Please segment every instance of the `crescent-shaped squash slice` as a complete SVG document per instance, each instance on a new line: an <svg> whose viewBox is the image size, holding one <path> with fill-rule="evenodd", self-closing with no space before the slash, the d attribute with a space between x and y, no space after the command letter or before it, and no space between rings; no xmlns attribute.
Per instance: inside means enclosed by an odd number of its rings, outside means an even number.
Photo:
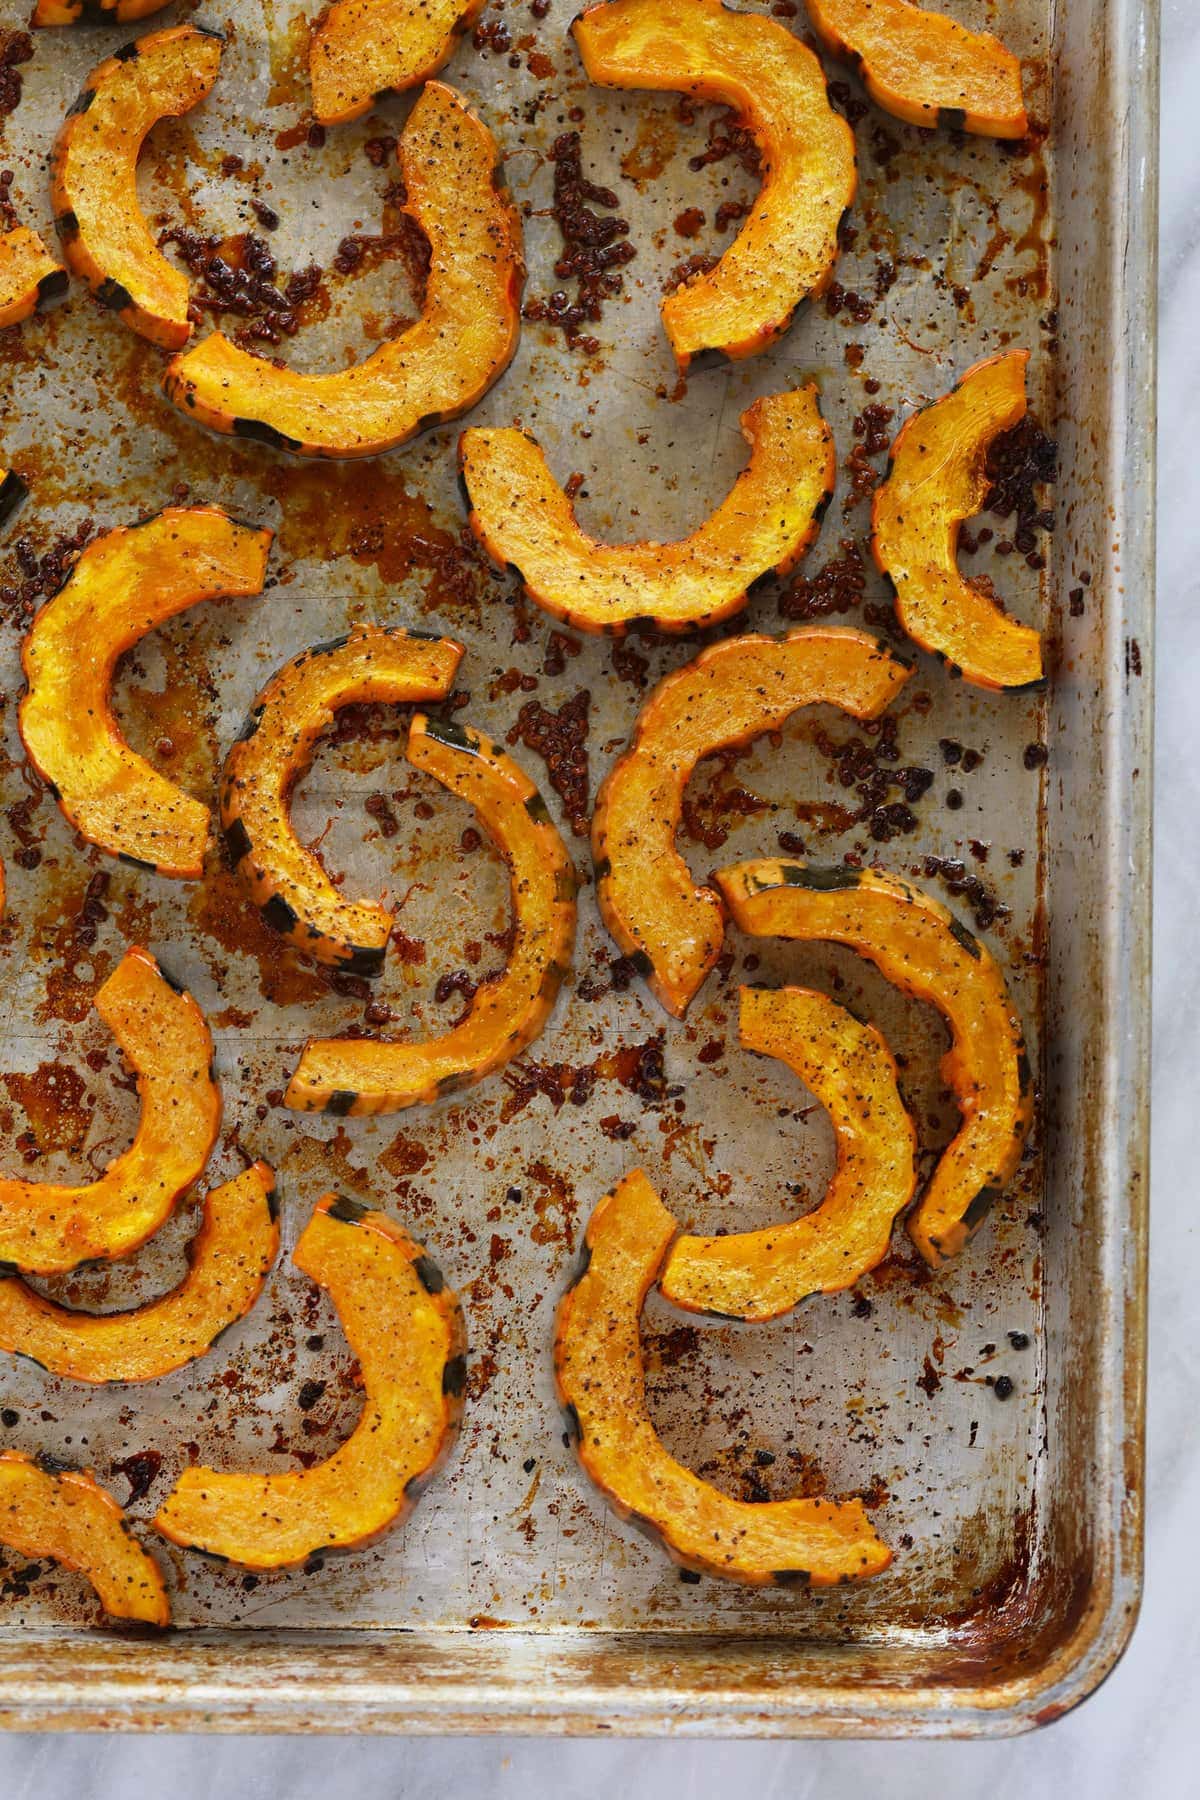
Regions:
<svg viewBox="0 0 1200 1800"><path fill-rule="evenodd" d="M850 1286L887 1256L894 1219L911 1201L916 1185L916 1133L898 1090L896 1064L880 1033L822 994L798 988L769 991L742 987L740 991L740 1041L747 1049L785 1061L829 1113L836 1141L837 1166L820 1206L795 1221L757 1231L708 1237L684 1235L674 1240L659 1284L664 1297L686 1310L761 1322L783 1315L812 1294L837 1292Z"/></svg>
<svg viewBox="0 0 1200 1800"><path fill-rule="evenodd" d="M972 31L945 15L902 0L808 0L809 15L819 36L834 53L852 61L872 98L889 113L914 125L931 128L940 125L976 134L1006 139L1022 138L1028 129L1019 61L992 33Z"/></svg>
<svg viewBox="0 0 1200 1800"><path fill-rule="evenodd" d="M22 505L28 496L28 488L22 477L14 471L0 468L0 528L4 525Z"/></svg>
<svg viewBox="0 0 1200 1800"><path fill-rule="evenodd" d="M35 312L63 298L70 282L67 273L49 253L40 237L30 229L18 225L0 238L0 328L14 327Z"/></svg>
<svg viewBox="0 0 1200 1800"><path fill-rule="evenodd" d="M828 285L837 255L839 226L857 191L854 133L829 102L824 72L816 56L781 24L757 14L735 12L718 0L677 0L668 8L656 0L608 0L585 11L572 27L589 79L602 86L677 91L734 107L762 150L763 188L739 233L713 269L678 287L662 304L663 322L681 371L700 353L713 350L736 360L762 350L786 331L796 306Z"/></svg>
<svg viewBox="0 0 1200 1800"><path fill-rule="evenodd" d="M89 1579L109 1617L165 1628L170 1622L170 1605L157 1563L134 1537L116 1500L87 1472L69 1469L60 1472L51 1464L45 1467L17 1451L0 1452L0 1543L29 1558L49 1558Z"/></svg>
<svg viewBox="0 0 1200 1800"><path fill-rule="evenodd" d="M380 973L393 920L390 910L378 904L344 898L316 857L296 836L289 818L290 794L310 762L317 738L332 725L336 709L352 703L381 702L400 704L444 698L449 691L464 648L455 641L411 634L402 629L369 626L302 652L278 672L259 696L226 762L221 793L221 817L230 856L242 880L269 923L314 960L366 977Z"/></svg>
<svg viewBox="0 0 1200 1800"><path fill-rule="evenodd" d="M956 558L961 524L978 512L988 495L987 452L995 437L1017 424L1026 413L1025 375L1029 352L1013 351L986 359L967 371L947 396L910 417L892 445L886 479L874 494L872 522L874 560L893 588L899 620L911 639L955 667L968 682L989 689L1023 688L1044 677L1040 634L1006 615L996 603L959 574Z"/></svg>
<svg viewBox="0 0 1200 1800"><path fill-rule="evenodd" d="M624 633L632 623L651 622L657 630L680 631L710 625L741 609L754 582L772 570L784 575L796 565L817 533L835 487L836 461L832 437L820 414L816 387L758 399L743 413L740 426L751 448L750 462L723 503L692 535L675 542L604 545L583 533L569 498L553 479L538 444L518 429L470 429L461 436L460 464L469 499L471 528L495 563L517 568L531 598L553 615L584 631Z"/></svg>
<svg viewBox="0 0 1200 1800"><path fill-rule="evenodd" d="M345 458L375 455L399 445L427 426L455 418L470 409L504 372L518 344L523 267L519 216L499 184L496 144L487 129L448 86L433 81L424 87L401 136L400 156L409 213L429 239L431 257L421 319L354 366L329 374L303 374L242 350L218 331L169 364L163 382L168 398L185 413L220 432L256 439L303 456Z"/></svg>
<svg viewBox="0 0 1200 1800"><path fill-rule="evenodd" d="M596 1207L585 1232L581 1271L559 1305L555 1344L556 1384L583 1469L621 1517L633 1521L659 1540L673 1559L688 1569L752 1585L801 1584L823 1586L880 1572L892 1555L875 1534L860 1500L795 1499L750 1504L732 1499L673 1459L663 1446L648 1412L640 1331L641 1309L677 1227L640 1169L626 1176Z"/></svg>
<svg viewBox="0 0 1200 1800"><path fill-rule="evenodd" d="M163 9L170 0L37 0L29 23L35 28L67 26L80 23L90 25L134 22Z"/></svg>
<svg viewBox="0 0 1200 1800"><path fill-rule="evenodd" d="M507 966L501 974L480 984L461 1023L440 1038L407 1042L354 1038L308 1041L288 1088L285 1103L294 1109L356 1115L392 1111L424 1103L478 1082L519 1054L541 1032L571 964L576 920L576 871L539 791L516 762L499 746L471 728L417 714L410 725L407 760L469 804L509 866L515 932Z"/></svg>
<svg viewBox="0 0 1200 1800"><path fill-rule="evenodd" d="M226 1329L250 1312L278 1251L279 1235L272 1169L258 1162L207 1195L202 1226L188 1249L189 1270L179 1285L161 1298L130 1311L94 1315L62 1307L40 1296L16 1275L0 1279L0 1351L25 1356L58 1377L89 1383L125 1383L151 1380L171 1373L207 1354Z"/></svg>
<svg viewBox="0 0 1200 1800"><path fill-rule="evenodd" d="M110 690L118 658L150 631L201 600L254 595L261 592L272 533L235 520L216 507L170 508L136 526L115 529L94 540L83 552L63 587L40 609L21 650L27 688L19 707L19 729L31 763L51 788L69 822L90 842L127 862L173 877L199 878L209 837L210 810L157 771L124 741L111 708Z"/></svg>
<svg viewBox="0 0 1200 1800"><path fill-rule="evenodd" d="M867 633L839 627L803 627L781 638L753 634L713 644L689 664L665 677L652 691L636 723L631 743L601 786L593 819L592 840L599 908L609 931L668 1012L681 1017L721 953L725 910L713 889L697 884L675 845L686 785L701 758L783 726L791 714L808 704L831 703L860 719L872 719L888 708L910 672Z"/></svg>
<svg viewBox="0 0 1200 1800"><path fill-rule="evenodd" d="M321 1550L364 1545L396 1523L412 1507L448 1453L458 1428L465 1382L465 1332L460 1304L435 1262L385 1215L330 1193L321 1200L294 1250L294 1264L329 1294L361 1371L366 1403L353 1434L329 1460L303 1471L268 1474L219 1472L207 1467L186 1468L153 1522L172 1542L260 1570L293 1565Z"/></svg>
<svg viewBox="0 0 1200 1800"><path fill-rule="evenodd" d="M335 0L314 24L309 46L309 69L315 117L327 127L362 117L386 91L403 91L423 84L449 60L459 37L469 29L481 11L485 0Z"/></svg>
<svg viewBox="0 0 1200 1800"><path fill-rule="evenodd" d="M102 305L119 313L141 336L174 350L190 337L188 280L159 252L137 196L137 164L145 136L160 119L184 115L208 95L218 75L223 39L207 28L185 25L154 33L125 46L93 71L70 111L56 141L51 160L51 183L55 222L69 269L88 283Z"/></svg>
<svg viewBox="0 0 1200 1800"><path fill-rule="evenodd" d="M946 1148L907 1225L911 1238L931 1268L961 1250L1017 1168L1033 1117L1033 1080L1020 1023L999 968L985 946L934 898L895 875L872 869L830 868L765 859L719 871L717 879L739 928L754 935L846 943L874 963L899 990L936 1006L949 1026L952 1042L941 1069L963 1116L962 1126Z"/></svg>
<svg viewBox="0 0 1200 1800"><path fill-rule="evenodd" d="M213 1046L209 1028L192 995L170 983L148 951L133 946L96 994L95 1008L135 1071L142 1114L132 1145L111 1162L98 1180L79 1186L0 1176L0 1263L33 1275L66 1273L88 1260L119 1258L138 1247L160 1227L178 1198L201 1176L215 1142L221 1115L221 1096L212 1068Z"/></svg>

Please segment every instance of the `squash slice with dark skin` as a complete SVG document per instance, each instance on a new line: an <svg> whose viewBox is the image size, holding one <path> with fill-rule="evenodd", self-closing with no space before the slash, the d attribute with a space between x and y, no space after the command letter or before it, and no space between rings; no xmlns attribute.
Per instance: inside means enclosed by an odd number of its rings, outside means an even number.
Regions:
<svg viewBox="0 0 1200 1800"><path fill-rule="evenodd" d="M415 88L436 74L450 58L461 35L469 30L482 11L484 0L335 0L314 23L309 45L309 70L315 117L325 126L347 122L366 114L385 92Z"/></svg>
<svg viewBox="0 0 1200 1800"><path fill-rule="evenodd" d="M69 285L68 274L48 251L37 233L19 225L0 237L0 329L14 326L65 296Z"/></svg>
<svg viewBox="0 0 1200 1800"><path fill-rule="evenodd" d="M887 1256L894 1219L911 1201L916 1185L916 1133L898 1090L896 1064L880 1033L822 994L798 988L768 991L743 987L740 991L740 1041L745 1048L785 1061L826 1110L834 1127L837 1167L819 1207L798 1219L756 1231L715 1236L679 1236L671 1248L659 1284L664 1297L686 1310L760 1322L779 1317L813 1294L838 1292L849 1287Z"/></svg>
<svg viewBox="0 0 1200 1800"><path fill-rule="evenodd" d="M218 74L224 40L217 34L199 26L185 25L150 34L125 47L94 69L70 110L55 144L51 160L51 184L55 223L69 269L89 284L97 299L147 339L169 349L178 349L190 336L188 279L159 250L137 196L137 163L146 136L161 119L186 115L210 93Z"/></svg>
<svg viewBox="0 0 1200 1800"><path fill-rule="evenodd" d="M924 1260L934 1269L962 1249L1018 1167L1034 1113L1033 1077L1020 1023L999 968L985 946L936 899L901 878L880 870L817 866L765 859L726 869L716 877L738 927L753 935L838 942L863 954L901 991L937 1007L951 1030L951 1046L941 1065L964 1121L942 1155L906 1226Z"/></svg>
<svg viewBox="0 0 1200 1800"><path fill-rule="evenodd" d="M828 702L862 720L878 717L896 696L911 672L871 637L852 628L803 627L779 639L755 633L715 644L658 683L643 706L630 744L601 786L593 819L592 840L599 908L609 931L668 1012L681 1017L720 956L724 935L724 907L714 890L696 882L675 844L687 783L701 758L781 727L798 708Z"/></svg>
<svg viewBox="0 0 1200 1800"><path fill-rule="evenodd" d="M832 435L820 415L816 387L801 390L758 399L743 413L740 426L751 449L750 461L719 508L690 536L671 543L639 542L610 547L588 536L577 522L572 501L551 475L539 446L520 430L492 428L470 429L460 439L460 466L470 502L470 527L495 563L517 568L531 599L577 630L623 634L632 623L650 622L658 631L681 631L711 625L743 608L753 583L771 570L784 575L796 566L817 533L835 486L836 464Z"/></svg>
<svg viewBox="0 0 1200 1800"><path fill-rule="evenodd" d="M143 1244L167 1218L177 1200L201 1176L216 1139L221 1117L221 1095L212 1069L213 1047L210 1030L192 995L170 983L148 951L133 946L96 994L95 1009L135 1072L142 1114L131 1146L115 1158L98 1179L80 1186L0 1175L0 1262L24 1273L48 1275L69 1272L85 1261L122 1257Z"/></svg>
<svg viewBox="0 0 1200 1800"><path fill-rule="evenodd" d="M448 1454L458 1429L465 1385L465 1332L460 1304L435 1262L389 1217L331 1193L320 1201L294 1251L294 1264L330 1296L361 1373L366 1403L354 1432L330 1459L303 1471L262 1474L219 1472L207 1467L187 1467L153 1522L174 1543L262 1570L299 1564L318 1551L366 1544L391 1527L411 1509Z"/></svg>
<svg viewBox="0 0 1200 1800"><path fill-rule="evenodd" d="M87 1472L72 1469L58 1470L48 1458L46 1466L16 1451L0 1452L0 1544L30 1559L49 1559L89 1579L108 1617L165 1629L170 1623L170 1607L159 1565L134 1537L116 1500Z"/></svg>
<svg viewBox="0 0 1200 1800"><path fill-rule="evenodd" d="M837 255L839 226L855 195L857 175L853 132L829 102L825 76L817 57L780 23L757 14L735 12L718 0L677 0L668 8L656 0L608 0L577 17L572 28L589 78L600 86L674 91L734 108L762 151L763 185L749 216L714 268L687 281L663 301L662 318L680 370L703 352L718 352L734 360L766 348L787 330L797 305L828 287Z"/></svg>
<svg viewBox="0 0 1200 1800"><path fill-rule="evenodd" d="M945 127L984 136L1018 140L1028 131L1019 60L991 33L972 31L948 16L902 0L807 0L810 19L822 41L833 53L851 60L871 97L890 114L919 127Z"/></svg>
<svg viewBox="0 0 1200 1800"><path fill-rule="evenodd" d="M19 707L19 728L30 761L52 791L71 825L93 844L124 861L166 876L195 879L201 875L210 832L210 807L187 794L132 750L121 734L112 709L110 691L118 659L149 632L198 601L257 595L262 590L272 533L234 520L217 507L170 508L137 526L112 530L87 546L60 591L42 606L21 649L27 687Z"/></svg>
<svg viewBox="0 0 1200 1800"><path fill-rule="evenodd" d="M823 1586L876 1574L888 1566L892 1554L874 1533L861 1500L792 1499L758 1504L734 1500L677 1462L664 1448L648 1412L640 1324L641 1309L677 1227L640 1169L626 1176L595 1208L585 1234L581 1271L559 1304L555 1344L556 1386L583 1470L620 1516L641 1526L684 1568L751 1585Z"/></svg>
<svg viewBox="0 0 1200 1800"><path fill-rule="evenodd" d="M268 1165L257 1163L207 1195L202 1226L188 1249L189 1270L177 1287L159 1299L130 1311L94 1314L62 1307L38 1294L16 1276L0 1279L0 1351L29 1358L57 1377L93 1384L142 1382L170 1374L205 1355L227 1329L251 1311L278 1252L279 1236L273 1174Z"/></svg>
<svg viewBox="0 0 1200 1800"><path fill-rule="evenodd" d="M14 471L0 467L0 527L4 526L14 515L24 503L28 496L28 488L22 477Z"/></svg>
<svg viewBox="0 0 1200 1800"><path fill-rule="evenodd" d="M445 698L464 651L456 641L411 635L402 629L367 626L301 653L278 672L260 694L225 764L220 805L226 845L238 875L269 923L315 961L365 977L379 974L394 916L380 904L344 897L314 853L299 842L290 822L290 794L309 765L317 739L332 726L336 709L359 702L402 704Z"/></svg>
<svg viewBox="0 0 1200 1800"><path fill-rule="evenodd" d="M540 793L517 763L500 747L474 729L417 714L410 727L407 760L468 803L509 866L515 930L507 965L499 975L481 982L460 1022L440 1038L402 1042L362 1038L309 1040L287 1090L285 1103L294 1109L356 1115L397 1110L431 1101L480 1081L521 1053L542 1031L571 963L576 921L576 870Z"/></svg>
<svg viewBox="0 0 1200 1800"><path fill-rule="evenodd" d="M1026 414L1025 378L1028 352L1015 351L992 357L969 369L947 396L909 418L891 448L886 479L873 496L873 557L893 589L899 620L911 639L955 668L967 682L989 689L1026 688L1044 678L1040 633L1016 621L958 572L957 555L960 526L982 508L990 487L986 466L987 452L995 437L1016 425Z"/></svg>
<svg viewBox="0 0 1200 1800"><path fill-rule="evenodd" d="M300 456L343 458L373 456L398 446L426 427L458 417L476 404L506 369L518 344L523 270L520 218L499 184L496 144L487 129L448 86L430 81L411 111L399 144L407 212L429 239L431 257L421 318L358 363L330 374L305 374L250 354L217 331L169 364L163 381L166 394L186 415L220 432L258 440Z"/></svg>
<svg viewBox="0 0 1200 1800"><path fill-rule="evenodd" d="M37 0L29 23L34 29L75 25L97 25L134 22L164 9L170 0Z"/></svg>

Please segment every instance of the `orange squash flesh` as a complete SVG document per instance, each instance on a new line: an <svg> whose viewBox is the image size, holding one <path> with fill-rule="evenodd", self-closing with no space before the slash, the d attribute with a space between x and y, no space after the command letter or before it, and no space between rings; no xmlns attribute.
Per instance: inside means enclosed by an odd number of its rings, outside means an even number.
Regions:
<svg viewBox="0 0 1200 1800"><path fill-rule="evenodd" d="M895 1062L881 1035L822 994L792 987L774 992L740 989L740 1038L744 1047L786 1062L826 1109L834 1128L838 1164L820 1206L795 1221L752 1232L712 1236L679 1236L670 1250L659 1285L665 1298L687 1310L761 1322L783 1315L811 1295L847 1289L887 1256L894 1219L912 1200L916 1182L916 1132L898 1091Z"/></svg>
<svg viewBox="0 0 1200 1800"><path fill-rule="evenodd" d="M799 707L828 702L863 720L877 717L893 700L910 673L873 638L857 630L825 626L801 628L781 638L752 634L715 644L658 684L642 707L631 743L601 786L593 821L592 842L599 908L607 928L668 1012L681 1017L721 953L725 912L717 893L697 883L675 845L686 786L699 760L713 752L780 728Z"/></svg>
<svg viewBox="0 0 1200 1800"><path fill-rule="evenodd" d="M19 708L19 728L30 761L52 790L69 822L87 839L109 853L163 875L195 879L201 875L210 829L210 808L185 793L131 749L122 736L112 710L110 691L117 660L151 630L199 601L261 593L272 532L235 521L217 507L168 508L140 525L110 531L86 547L63 587L39 611L21 649L27 687Z"/></svg>
<svg viewBox="0 0 1200 1800"><path fill-rule="evenodd" d="M70 1469L59 1472L12 1450L0 1453L0 1543L29 1558L49 1558L89 1579L109 1617L165 1628L170 1622L170 1608L162 1576L156 1562L134 1537L118 1504L90 1473Z"/></svg>
<svg viewBox="0 0 1200 1800"><path fill-rule="evenodd" d="M889 113L919 127L943 126L976 134L1012 140L1023 137L1028 129L1019 61L992 33L971 31L946 15L900 0L808 0L809 15L818 35L835 54L851 59L872 98Z"/></svg>
<svg viewBox="0 0 1200 1800"><path fill-rule="evenodd" d="M34 313L65 296L68 286L68 274L50 254L38 234L27 228L18 226L0 237L0 329L17 325Z"/></svg>
<svg viewBox="0 0 1200 1800"><path fill-rule="evenodd" d="M131 1147L115 1158L99 1179L83 1186L0 1176L0 1263L33 1275L66 1273L88 1260L118 1258L137 1248L161 1226L177 1200L203 1172L217 1135L221 1113L221 1094L212 1072L213 1038L192 995L170 984L146 949L132 947L96 995L96 1010L136 1072L141 1118Z"/></svg>
<svg viewBox="0 0 1200 1800"><path fill-rule="evenodd" d="M681 371L696 355L713 350L735 360L762 350L786 331L796 306L828 285L837 255L839 226L856 190L856 158L852 130L830 104L822 67L811 51L778 22L755 14L736 12L718 0L677 0L668 8L656 0L608 0L578 16L572 27L589 79L601 86L675 91L734 107L763 152L763 187L745 223L714 269L677 288L662 304L662 319Z"/></svg>
<svg viewBox="0 0 1200 1800"><path fill-rule="evenodd" d="M296 1565L318 1551L367 1544L409 1512L451 1448L460 1419L465 1381L465 1335L460 1303L431 1258L385 1215L330 1193L321 1200L294 1250L295 1265L330 1295L361 1372L366 1403L354 1432L329 1460L302 1471L265 1474L220 1472L201 1466L186 1468L153 1522L172 1542L260 1570Z"/></svg>
<svg viewBox="0 0 1200 1800"><path fill-rule="evenodd" d="M29 23L35 28L59 27L77 24L94 25L134 22L163 9L170 0L37 0Z"/></svg>
<svg viewBox="0 0 1200 1800"><path fill-rule="evenodd" d="M556 1383L583 1470L622 1518L636 1522L659 1540L672 1558L688 1569L752 1585L791 1584L822 1586L878 1573L891 1562L891 1553L875 1535L860 1500L793 1499L759 1504L735 1501L676 1461L664 1448L648 1413L640 1332L641 1309L675 1231L675 1223L641 1170L631 1173L595 1208L585 1233L583 1270L559 1304L555 1344Z"/></svg>
<svg viewBox="0 0 1200 1800"><path fill-rule="evenodd" d="M979 511L988 495L987 450L997 436L1017 424L1026 413L1025 376L1029 352L1015 351L986 359L967 371L948 395L909 418L892 446L886 478L873 500L872 537L875 562L892 586L899 620L911 639L955 667L968 682L991 690L1029 686L1044 678L1040 634L1008 616L988 595L977 590L957 570L957 550L961 525Z"/></svg>
<svg viewBox="0 0 1200 1800"><path fill-rule="evenodd" d="M144 140L158 120L185 115L210 93L218 74L224 39L205 28L185 24L143 37L100 64L88 78L57 138L51 160L51 185L56 227L69 269L87 283L103 306L119 313L135 331L165 348L176 349L190 337L188 282L159 251L137 196L137 164Z"/></svg>
<svg viewBox="0 0 1200 1800"><path fill-rule="evenodd" d="M388 91L402 91L418 86L436 74L452 54L459 37L469 29L482 11L484 0L335 0L315 22L310 40L309 70L315 116L324 126L347 122L365 114Z"/></svg>
<svg viewBox="0 0 1200 1800"><path fill-rule="evenodd" d="M741 609L754 582L773 569L784 575L797 564L817 533L835 486L836 462L832 436L821 417L815 386L757 400L741 415L742 432L751 447L750 461L726 499L693 534L676 542L605 545L583 533L571 500L552 478L539 446L520 430L487 428L467 430L460 441L460 467L469 496L471 529L497 565L516 567L534 602L573 627L590 632L624 633L632 623L648 622L661 631L680 631L710 625Z"/></svg>
<svg viewBox="0 0 1200 1800"><path fill-rule="evenodd" d="M169 399L187 415L219 432L258 440L300 456L343 458L372 456L396 447L427 426L457 417L471 408L503 373L518 346L523 268L519 215L498 185L496 144L487 129L448 86L430 81L413 108L400 140L400 157L409 213L429 239L432 252L421 319L357 364L331 374L304 374L244 351L218 331L169 364L162 384Z"/></svg>
<svg viewBox="0 0 1200 1800"><path fill-rule="evenodd" d="M242 881L271 924L316 961L368 977L380 972L393 921L391 912L379 904L343 897L313 852L297 839L289 817L290 794L310 762L317 739L332 726L336 709L353 703L380 702L400 704L445 698L464 651L457 642L411 634L399 628L368 626L302 652L275 675L257 699L242 734L227 757L221 792L221 819L231 859Z"/></svg>
<svg viewBox="0 0 1200 1800"><path fill-rule="evenodd" d="M939 1008L953 1038L941 1067L964 1121L946 1149L908 1222L909 1236L932 1268L961 1250L1018 1166L1033 1116L1033 1081L1021 1026L998 966L984 945L934 898L896 876L878 870L819 867L764 858L718 872L717 880L738 926L749 934L844 943L870 959L898 989Z"/></svg>
<svg viewBox="0 0 1200 1800"><path fill-rule="evenodd" d="M279 1240L273 1173L266 1164L257 1163L207 1195L203 1223L188 1252L189 1268L182 1282L164 1297L129 1311L94 1315L61 1307L35 1292L16 1276L0 1279L0 1351L29 1358L57 1377L94 1384L148 1381L169 1374L206 1355L224 1331L251 1311L277 1253Z"/></svg>
<svg viewBox="0 0 1200 1800"><path fill-rule="evenodd" d="M309 1041L286 1092L286 1105L302 1111L321 1110L343 1115L393 1111L432 1100L480 1081L520 1053L543 1029L571 963L576 919L576 871L537 788L509 755L479 732L417 714L409 730L408 761L468 803L509 865L515 933L508 962L501 975L481 983L463 1020L440 1038L393 1043L367 1037Z"/></svg>

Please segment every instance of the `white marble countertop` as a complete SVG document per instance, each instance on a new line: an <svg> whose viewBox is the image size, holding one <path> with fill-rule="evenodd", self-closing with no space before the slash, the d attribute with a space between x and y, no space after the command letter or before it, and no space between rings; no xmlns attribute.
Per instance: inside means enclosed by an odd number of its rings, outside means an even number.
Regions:
<svg viewBox="0 0 1200 1800"><path fill-rule="evenodd" d="M1188 1447L1195 1418L1196 1215L1194 1208L1195 1057L1200 1004L1190 873L1200 883L1200 844L1195 799L1200 773L1193 680L1200 677L1200 514L1190 413L1200 381L1200 42L1199 0L1163 0L1161 325L1156 909L1156 998L1171 996L1156 1012L1147 1580L1143 1614L1129 1651L1096 1698L1046 1732L993 1744L772 1744L246 1739L7 1738L0 1743L6 1800L166 1791L175 1800L234 1795L240 1800L323 1800L352 1791L412 1797L485 1793L497 1800L553 1793L560 1800L609 1791L633 1800L659 1792L685 1798L753 1788L759 1799L851 1796L868 1786L894 1800L936 1791L953 1796L992 1795L1007 1778L1026 1800L1073 1790L1096 1800L1151 1794L1163 1800L1197 1792L1195 1706L1200 1698L1200 1563L1194 1545L1199 1459Z"/></svg>

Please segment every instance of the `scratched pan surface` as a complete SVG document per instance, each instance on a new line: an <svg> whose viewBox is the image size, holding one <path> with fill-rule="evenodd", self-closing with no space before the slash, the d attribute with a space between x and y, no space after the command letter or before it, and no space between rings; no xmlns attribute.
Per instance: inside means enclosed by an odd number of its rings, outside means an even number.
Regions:
<svg viewBox="0 0 1200 1800"><path fill-rule="evenodd" d="M791 1075L737 1048L738 981L811 981L882 1024L899 1055L928 1170L954 1124L936 1067L947 1038L933 1013L901 1000L852 953L728 939L728 957L681 1025L623 976L585 887L574 979L523 1062L468 1094L383 1120L326 1121L287 1113L281 1094L304 1036L347 1028L436 1031L462 1006L438 978L494 967L508 911L500 860L467 836L471 815L406 766L401 716L360 715L322 749L295 802L300 825L353 890L392 895L403 935L377 988L327 982L287 955L214 861L201 885L174 884L119 866L77 841L23 766L14 708L23 613L39 598L37 564L89 519L103 529L178 498L223 501L277 531L263 597L195 610L146 641L121 667L116 705L131 739L197 794L212 796L220 760L259 685L285 656L364 617L443 629L466 644L454 714L501 736L566 706L585 711L592 795L628 733L649 680L687 660L695 644L564 638L468 545L448 426L373 464L305 466L196 430L160 397L161 356L84 296L4 339L3 455L33 491L1 547L6 916L0 954L4 1165L51 1178L103 1163L131 1134L137 1103L90 999L129 941L147 943L189 984L213 1023L226 1109L213 1180L262 1155L280 1175L285 1251L257 1308L198 1366L144 1388L82 1391L11 1360L0 1366L0 1445L88 1462L145 1524L188 1458L283 1471L329 1454L357 1416L353 1370L333 1314L288 1262L315 1198L331 1186L390 1209L436 1255L465 1298L472 1349L466 1422L456 1458L407 1524L371 1548L259 1580L162 1546L178 1632L151 1644L100 1633L82 1582L9 1556L0 1567L0 1717L12 1724L436 1730L997 1731L1053 1715L1093 1686L1118 1652L1138 1596L1147 786L1153 33L1150 9L1114 1L1056 11L1042 0L960 0L959 17L996 26L1027 61L1031 111L1051 137L1020 149L908 129L868 106L846 70L829 64L856 119L861 181L838 307L816 304L766 356L677 384L657 308L673 268L713 245L716 208L755 191L736 155L691 169L722 114L587 88L557 0L540 22L523 4L491 9L447 71L498 134L525 222L530 300L558 289L549 146L578 128L586 173L614 191L635 252L586 349L534 320L512 367L471 418L534 430L560 479L581 475L580 516L603 537L679 535L708 514L743 462L737 417L753 397L816 378L839 451L839 491L803 573L816 587L765 583L744 622L771 631L835 596L868 530L870 404L903 416L987 352L1028 346L1033 407L1061 448L1055 533L1036 538L1046 567L995 552L1010 519L970 563L1049 636L1050 696L981 696L923 656L881 737L824 708L694 781L683 846L696 871L789 847L914 873L985 934L1007 971L1042 1073L1040 1125L1020 1174L964 1256L931 1277L899 1233L886 1265L849 1292L761 1329L699 1324L652 1299L644 1323L653 1415L671 1450L734 1495L863 1492L896 1561L875 1583L818 1596L683 1581L665 1557L606 1511L565 1448L549 1366L553 1310L589 1211L625 1169L641 1164L684 1224L737 1229L815 1204L833 1163L829 1124ZM304 14L280 1L228 0L197 15L231 35L211 102L151 138L142 197L157 226L268 239L280 272L325 271L274 353L313 369L360 354L417 306L388 188L402 99L314 144L305 135ZM82 77L129 29L40 34L2 144L22 217L49 230L44 156ZM129 1304L177 1279L196 1212L188 1204L132 1263L52 1287L84 1305ZM579 792L552 792L541 756L516 744L587 871ZM839 620L887 626L885 595L871 572Z"/></svg>

